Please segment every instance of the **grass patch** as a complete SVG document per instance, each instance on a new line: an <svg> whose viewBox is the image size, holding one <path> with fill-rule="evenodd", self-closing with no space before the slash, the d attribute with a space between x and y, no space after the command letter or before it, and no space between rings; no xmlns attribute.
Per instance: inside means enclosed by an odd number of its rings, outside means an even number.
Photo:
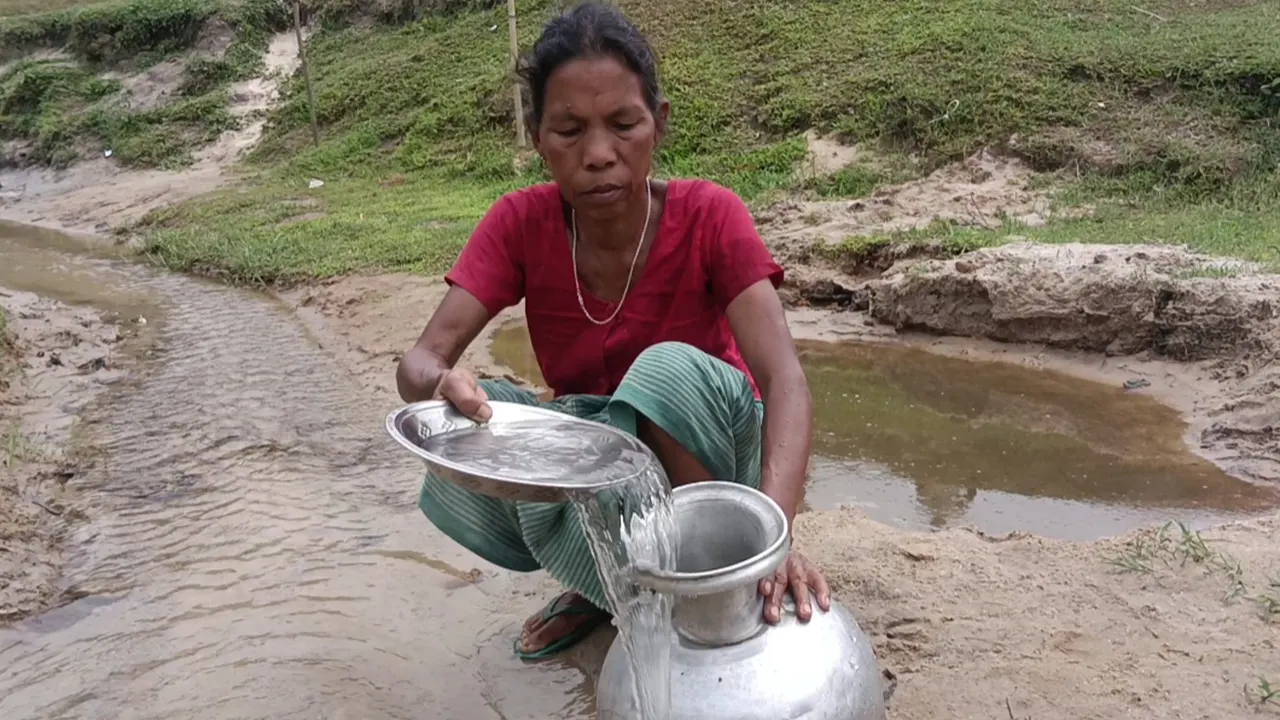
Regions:
<svg viewBox="0 0 1280 720"><path fill-rule="evenodd" d="M16 60L0 73L0 141L15 140L28 144L30 162L63 167L86 155L109 149L117 160L127 165L145 167L178 167L191 161L191 152L240 122L228 112L226 89L231 82L252 76L261 69L261 56L272 30L285 27L284 7L273 0L138 0L134 2L110 2L0 22L0 48L57 47L68 55L43 53ZM223 52L192 55L184 61L176 100L143 110L133 107L118 78L185 51L201 41L216 42L210 33L229 32Z"/></svg>
<svg viewBox="0 0 1280 720"><path fill-rule="evenodd" d="M76 7L81 7L101 3L103 0L0 0L0 18L6 18L25 15L41 14L60 11Z"/></svg>
<svg viewBox="0 0 1280 720"><path fill-rule="evenodd" d="M17 355L17 349L10 331L8 315L4 309L0 307L0 384L4 381L11 370Z"/></svg>
<svg viewBox="0 0 1280 720"><path fill-rule="evenodd" d="M706 177L728 185L754 203L799 190L823 197L856 197L892 179L879 170L856 166L816 180L798 172L806 151L801 133L812 128L889 152L912 151L926 168L990 145L1009 146L1043 168L1080 167L1085 175L1136 189L1143 177L1159 179L1154 187L1191 188L1199 199L1190 209L1147 191L1138 209L1121 202L1087 220L1024 232L1046 241L1196 238L1203 249L1261 259L1279 224L1230 199L1237 185L1262 167L1262 144L1280 106L1274 91L1280 72L1280 48L1265 28L1280 24L1280 8L1269 2L1235 2L1219 8L1170 0L1149 7L1163 22L1116 0L1079 0L873 3L869 0L719 1L693 5L662 0L619 3L651 36L660 55L665 86L673 105L673 130L659 157L659 175ZM540 167L517 161L504 11L461 1L413 22L391 8L375 18L399 23L343 27L336 20L309 45L323 144L310 147L305 91L299 79L289 85L252 160L262 172L248 198L203 201L151 223L147 247L152 256L172 267L217 272L231 278L267 283L362 269L444 269L491 198L508 188L543 179ZM278 228L274 204L310 177L325 179L325 217ZM528 48L557 2L535 0L521 4L521 45ZM963 249L999 242L999 235L947 228L940 240ZM451 229L421 236L414 223L435 219ZM402 176L411 181L371 192L381 179ZM436 218L442 197L465 199Z"/></svg>
<svg viewBox="0 0 1280 720"><path fill-rule="evenodd" d="M1207 3L1159 0L1138 12L1127 0L974 0L880 3L864 0L718 0L697 4L660 0L621 0L620 5L652 37L673 109L673 130L660 153L658 175L705 177L729 185L751 202L763 203L795 191L831 198L861 195L896 178L872 167L851 167L822 178L803 177L804 132L811 129L890 154L911 153L922 170L991 145L1018 153L1042 169L1077 168L1085 179L1078 193L1116 197L1091 218L1018 232L1047 241L1195 240L1198 248L1256 259L1270 259L1277 231L1272 199L1237 197L1276 161L1271 147L1280 114L1280 48L1269 29L1280 26L1280 5L1262 0ZM545 178L541 168L515 153L505 8L487 0L388 1L369 5L334 0L309 7L326 25L308 46L323 142L311 147L305 89L299 77L290 82L251 161L258 173L247 196L220 195L150 220L146 245L152 257L170 266L256 282L274 282L362 269L442 269L484 209L501 191ZM188 46L203 21L265 7L241 30L280 20L258 0L111 0L104 4L0 22L0 40L63 45L88 63L161 54ZM137 164L169 164L231 121L200 99L244 70L216 64L188 66L191 106L172 110L183 118L105 112L94 123L65 124L105 89L84 78L63 78L60 90L22 113L24 137L35 136L51 161L78 139L108 136ZM324 179L322 215L280 225L280 200L292 200L309 177ZM520 4L520 45L529 47L559 0L529 0ZM999 242L1000 235L943 228L942 240L964 248ZM437 223L423 236L417 222Z"/></svg>
<svg viewBox="0 0 1280 720"><path fill-rule="evenodd" d="M155 213L146 219L144 253L155 262L173 269L217 276L231 282L258 285L293 282L363 271L438 272L450 266L477 220L493 200L513 186L478 183L453 183L439 177L421 174L408 181L402 175L388 178L350 177L327 181L324 187L309 191L306 178L274 178L251 187L224 191L192 203Z"/></svg>

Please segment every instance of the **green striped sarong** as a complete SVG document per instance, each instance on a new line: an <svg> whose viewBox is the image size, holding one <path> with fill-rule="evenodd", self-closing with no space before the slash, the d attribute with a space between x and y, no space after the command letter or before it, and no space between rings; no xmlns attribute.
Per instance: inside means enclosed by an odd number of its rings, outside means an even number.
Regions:
<svg viewBox="0 0 1280 720"><path fill-rule="evenodd" d="M638 415L656 424L695 456L714 478L759 487L761 468L761 426L763 407L755 398L745 375L734 367L685 343L665 342L644 350L629 370L613 396L569 395L545 402L505 381L484 380L481 384L491 400L533 405L608 424L635 435ZM418 506L432 523L460 544L495 565L523 573L545 568L555 579L602 609L608 606L578 513L568 504L523 502L490 498L457 487L427 473Z"/></svg>

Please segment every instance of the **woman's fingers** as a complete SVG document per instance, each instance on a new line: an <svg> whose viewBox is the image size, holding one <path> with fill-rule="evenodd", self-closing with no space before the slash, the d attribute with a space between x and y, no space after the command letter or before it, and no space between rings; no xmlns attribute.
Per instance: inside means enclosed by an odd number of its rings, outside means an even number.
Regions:
<svg viewBox="0 0 1280 720"><path fill-rule="evenodd" d="M830 591L828 583L821 571L815 567L809 566L809 583L813 589L819 606L824 612L830 610Z"/></svg>
<svg viewBox="0 0 1280 720"><path fill-rule="evenodd" d="M802 622L808 622L812 617L814 599L824 612L830 610L830 587L822 573L803 556L798 553L792 553L782 567L772 576L762 579L758 585L758 591L765 598L764 609L765 620L774 625L781 620L783 599L789 591L794 601L797 618Z"/></svg>
<svg viewBox="0 0 1280 720"><path fill-rule="evenodd" d="M781 610L783 599L788 587L787 571L785 565L775 575L772 581L772 591L766 599L765 606L765 621L771 624L777 624L781 619Z"/></svg>
<svg viewBox="0 0 1280 720"><path fill-rule="evenodd" d="M474 376L463 368L455 368L448 371L440 383L437 394L452 404L464 415L480 422L487 422L492 416L492 410L488 403L488 397Z"/></svg>
<svg viewBox="0 0 1280 720"><path fill-rule="evenodd" d="M474 416L474 418L480 422L488 422L492 417L492 409L489 404L487 394L482 386L476 383L475 392L480 404Z"/></svg>
<svg viewBox="0 0 1280 720"><path fill-rule="evenodd" d="M810 592L807 582L807 563L794 555L792 560L787 563L789 576L788 580L796 608L797 617L802 622L808 622L812 615L812 606L810 602Z"/></svg>

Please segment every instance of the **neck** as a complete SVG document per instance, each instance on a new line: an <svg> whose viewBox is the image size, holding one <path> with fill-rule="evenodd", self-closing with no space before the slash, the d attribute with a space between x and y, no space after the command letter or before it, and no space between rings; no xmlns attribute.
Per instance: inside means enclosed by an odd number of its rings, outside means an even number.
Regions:
<svg viewBox="0 0 1280 720"><path fill-rule="evenodd" d="M591 218L579 213L576 217L580 243L602 250L613 251L634 250L638 241L643 242L640 234L645 226L646 216L650 212L649 191L643 184L638 192L634 193L624 210L616 216L608 218Z"/></svg>

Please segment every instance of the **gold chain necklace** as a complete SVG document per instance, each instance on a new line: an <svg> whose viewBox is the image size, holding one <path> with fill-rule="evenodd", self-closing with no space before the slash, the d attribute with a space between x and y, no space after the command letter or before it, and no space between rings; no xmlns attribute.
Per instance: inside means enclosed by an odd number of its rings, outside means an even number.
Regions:
<svg viewBox="0 0 1280 720"><path fill-rule="evenodd" d="M572 234L572 251L573 271L578 302L585 317L594 324L601 326L606 325L613 321L619 313L623 304L629 293L639 255L643 246L651 218L652 202L652 191L651 180L646 178L646 217L635 253L632 259L624 291L613 312L609 317L603 320L598 320L591 315L587 309L584 298L578 268L576 251L578 242L578 228L576 220L576 210L571 210Z"/></svg>

